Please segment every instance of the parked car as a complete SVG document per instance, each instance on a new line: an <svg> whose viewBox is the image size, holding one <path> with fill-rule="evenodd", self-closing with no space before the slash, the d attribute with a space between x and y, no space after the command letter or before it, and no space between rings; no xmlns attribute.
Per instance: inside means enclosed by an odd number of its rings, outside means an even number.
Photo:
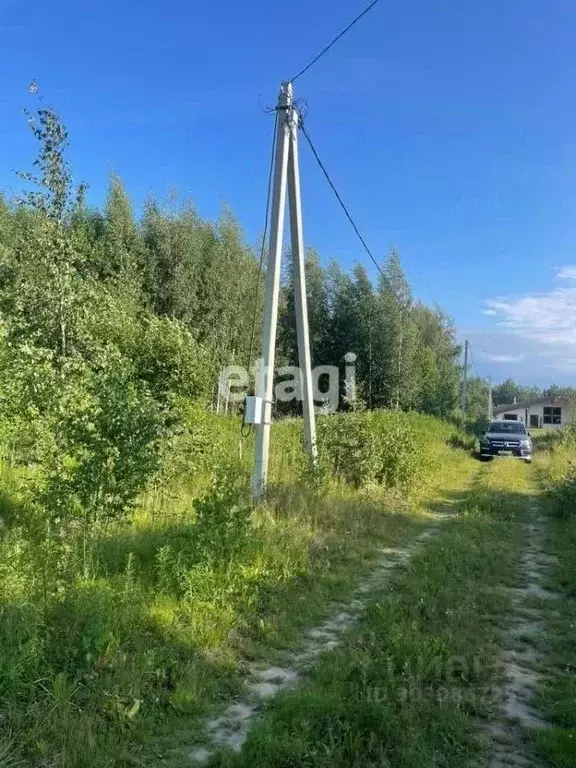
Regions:
<svg viewBox="0 0 576 768"><path fill-rule="evenodd" d="M511 456L519 458L530 464L532 460L532 441L529 433L522 422L511 420L498 420L491 423L480 439L480 457L484 460L489 460L496 456Z"/></svg>

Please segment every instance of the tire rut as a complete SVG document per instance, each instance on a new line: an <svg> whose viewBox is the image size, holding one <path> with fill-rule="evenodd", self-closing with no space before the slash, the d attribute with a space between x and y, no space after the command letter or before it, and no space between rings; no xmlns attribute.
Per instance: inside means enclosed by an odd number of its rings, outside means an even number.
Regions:
<svg viewBox="0 0 576 768"><path fill-rule="evenodd" d="M544 552L546 521L535 501L530 506L526 530L527 547L521 559L521 572L524 584L521 588L506 589L512 600L513 616L511 624L503 634L502 641L503 648L498 658L499 682L493 689L493 699L499 709L499 715L488 726L486 733L487 746L491 756L487 764L491 768L508 768L512 766L535 766L539 763L528 744L527 729L544 729L548 725L531 703L540 677L538 669L542 661L542 655L536 648L535 642L544 632L543 616L539 601L556 599L558 595L545 589L543 585L549 569L553 562Z"/></svg>
<svg viewBox="0 0 576 768"><path fill-rule="evenodd" d="M353 627L367 607L387 585L394 569L406 565L412 557L420 552L427 540L438 532L441 520L454 516L450 514L435 515L435 522L407 545L399 548L384 548L380 550L380 557L372 571L354 590L349 601L335 605L333 615L321 625L306 630L300 648L289 657L287 664L281 667L263 667L255 663L249 666L243 695L226 709L220 716L206 720L204 724L205 742L194 747L187 753L192 766L205 763L221 749L228 749L236 753L240 752L247 738L251 726L262 710L263 706L279 693L297 686L304 671L322 654L336 648L342 643L345 632Z"/></svg>

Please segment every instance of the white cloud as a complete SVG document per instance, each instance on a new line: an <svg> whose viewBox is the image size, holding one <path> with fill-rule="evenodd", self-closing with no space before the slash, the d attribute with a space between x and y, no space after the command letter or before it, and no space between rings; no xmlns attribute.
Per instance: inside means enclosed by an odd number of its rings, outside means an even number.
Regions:
<svg viewBox="0 0 576 768"><path fill-rule="evenodd" d="M485 361L495 363L517 363L521 362L525 360L525 354L519 354L516 355L512 354L497 354L485 353L480 356Z"/></svg>
<svg viewBox="0 0 576 768"><path fill-rule="evenodd" d="M576 346L576 288L560 288L544 293L527 294L519 297L502 297L487 301L486 305L499 319L499 325L510 333L549 345L563 345Z"/></svg>
<svg viewBox="0 0 576 768"><path fill-rule="evenodd" d="M576 280L576 266L566 266L559 269L557 273L556 277L560 279L572 280Z"/></svg>
<svg viewBox="0 0 576 768"><path fill-rule="evenodd" d="M553 363L551 367L556 370L573 374L576 370L576 359L572 358L563 358Z"/></svg>
<svg viewBox="0 0 576 768"><path fill-rule="evenodd" d="M493 375L504 378L509 376L523 383L548 386L551 382L573 384L576 376L576 265L568 265L550 272L550 290L498 296L485 301L482 310L485 319L481 327L460 329L460 337L470 339L478 361L482 361L481 374L489 373L491 365ZM557 283L556 278L566 282Z"/></svg>

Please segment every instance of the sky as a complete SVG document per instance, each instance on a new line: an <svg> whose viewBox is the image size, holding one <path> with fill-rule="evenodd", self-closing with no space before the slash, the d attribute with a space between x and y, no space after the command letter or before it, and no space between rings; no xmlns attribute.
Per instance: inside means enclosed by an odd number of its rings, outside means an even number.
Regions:
<svg viewBox="0 0 576 768"><path fill-rule="evenodd" d="M477 373L499 381L510 376L525 384L576 383L576 16L575 0L383 0L295 85L295 95L308 103L306 128L374 254L382 260L394 245L418 299L442 306L454 319L460 339L470 339ZM55 106L71 133L70 159L76 180L89 182L89 202L101 205L110 173L119 173L138 211L148 194L193 200L202 216L216 217L224 204L232 206L251 243L262 233L272 122L265 109L275 103L280 81L292 77L366 4L359 0L292 0L291 4L261 0L198 2L191 0L104 0L83 4L70 0L0 0L0 189L18 191L14 170L29 169L35 149L21 110L38 106L27 86L35 78L44 99ZM375 273L305 146L300 148L305 240L326 262L333 257L346 269L358 261Z"/></svg>

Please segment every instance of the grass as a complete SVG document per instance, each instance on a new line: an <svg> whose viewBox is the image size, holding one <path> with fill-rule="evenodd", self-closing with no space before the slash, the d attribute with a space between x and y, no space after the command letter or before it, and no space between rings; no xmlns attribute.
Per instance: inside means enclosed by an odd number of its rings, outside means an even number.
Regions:
<svg viewBox="0 0 576 768"><path fill-rule="evenodd" d="M211 418L187 439L203 450L192 452L183 444L180 464L143 498L132 519L104 526L93 546L89 573L79 568L56 588L49 601L42 599L42 562L19 526L18 480L8 472L10 494L1 500L0 513L6 512L0 548L0 755L0 768L19 764L55 768L98 768L157 765L160 759L177 760L172 748L190 741L205 714L223 708L239 692L245 659L269 659L296 642L303 627L324 617L330 601L348 593L367 569L381 546L396 546L416 534L440 505L464 490L477 465L466 453L447 446L454 430L433 419L410 415L405 417L424 445L429 459L426 476L420 476L411 494L391 492L372 484L358 491L332 482L323 496L314 495L301 484L300 422L290 421L274 426L270 501L254 510L250 531L240 551L226 561L214 562L199 555L192 499L205 493L212 475L232 459L243 477L250 465L250 444L239 451L237 420ZM76 541L70 540L62 551L74 563ZM204 458L196 465L190 463L200 452Z"/></svg>
<svg viewBox="0 0 576 768"><path fill-rule="evenodd" d="M545 625L545 633L541 643L541 650L545 655L545 663L540 670L542 677L534 702L546 718L551 727L531 734L546 764L555 768L576 768L576 513L576 499L563 499L569 508L557 509L557 494L551 493L543 498L543 510L547 513L548 529L546 552L554 558L551 565L549 578L545 586L561 597L549 604L543 603L542 608ZM562 484L575 452L574 443L557 440L552 445L552 449L540 455L537 465L543 486L553 491Z"/></svg>
<svg viewBox="0 0 576 768"><path fill-rule="evenodd" d="M352 631L341 649L326 654L312 671L306 684L300 690L279 696L253 730L241 756L220 754L213 765L267 768L323 768L384 766L409 768L465 766L479 756L478 721L491 713L491 689L495 675L494 663L501 627L505 625L510 608L509 598L501 585L516 585L518 560L525 532L522 523L530 490L530 468L507 460L481 467L477 482L456 518L446 523L442 533L398 575L381 601L372 605L356 630Z"/></svg>

